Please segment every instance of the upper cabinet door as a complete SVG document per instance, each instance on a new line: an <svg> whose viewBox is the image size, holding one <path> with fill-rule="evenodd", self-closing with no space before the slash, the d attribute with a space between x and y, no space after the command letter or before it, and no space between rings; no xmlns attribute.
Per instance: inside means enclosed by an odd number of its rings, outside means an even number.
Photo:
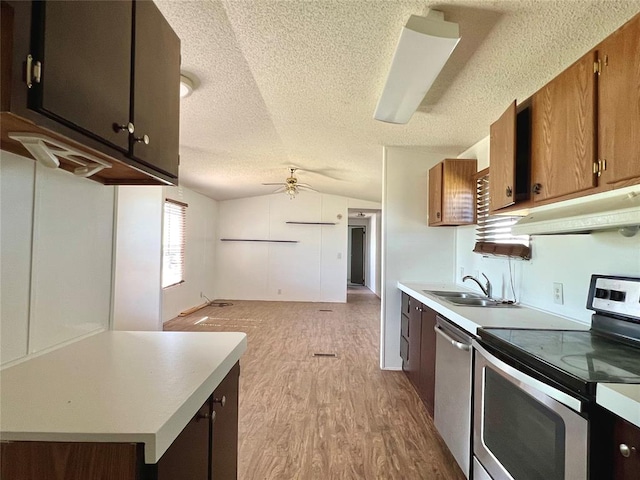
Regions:
<svg viewBox="0 0 640 480"><path fill-rule="evenodd" d="M533 95L532 102L532 196L534 201L540 201L587 190L596 186L596 176L593 172L595 157L595 117L596 85L594 67L596 56L595 51L586 55Z"/></svg>
<svg viewBox="0 0 640 480"><path fill-rule="evenodd" d="M442 216L443 176L443 162L440 162L429 170L428 189L428 225L437 225L441 224L443 220Z"/></svg>
<svg viewBox="0 0 640 480"><path fill-rule="evenodd" d="M129 121L131 58L132 3L127 1L84 2L67 1L33 2L34 27L32 44L34 61L42 62L41 83L34 83L29 95L29 107L88 135L102 142L126 151L129 146L128 132L114 130L113 125L126 125Z"/></svg>
<svg viewBox="0 0 640 480"><path fill-rule="evenodd" d="M136 130L133 136L133 157L174 177L178 177L179 133L179 119L180 99L179 95L180 75L180 41L153 2L144 0L135 3L135 32L134 87L132 119Z"/></svg>
<svg viewBox="0 0 640 480"><path fill-rule="evenodd" d="M489 207L491 212L515 204L516 180L515 175L516 153L516 123L517 119L516 102L514 101L498 120L490 126L490 200Z"/></svg>
<svg viewBox="0 0 640 480"><path fill-rule="evenodd" d="M601 182L612 183L640 176L640 14L635 18L609 37L598 46L601 73L599 79L599 100L598 104L599 114L599 150L598 159L606 163L602 164Z"/></svg>

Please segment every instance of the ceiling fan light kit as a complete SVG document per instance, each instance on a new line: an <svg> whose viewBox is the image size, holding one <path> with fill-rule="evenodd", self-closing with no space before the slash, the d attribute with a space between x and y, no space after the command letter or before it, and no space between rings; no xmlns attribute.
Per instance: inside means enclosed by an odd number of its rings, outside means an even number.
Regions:
<svg viewBox="0 0 640 480"><path fill-rule="evenodd" d="M310 185L303 183L299 183L297 179L294 174L297 168L290 167L289 169L290 173L289 177L287 177L283 183L263 183L263 185L280 185L281 187L277 189L274 193L284 192L292 199L302 190L307 190L317 192L317 190L313 189Z"/></svg>
<svg viewBox="0 0 640 480"><path fill-rule="evenodd" d="M385 122L405 125L411 118L447 61L460 39L458 24L445 21L443 12L430 10L426 17L412 15L402 31L392 61L388 76L374 114L375 119Z"/></svg>

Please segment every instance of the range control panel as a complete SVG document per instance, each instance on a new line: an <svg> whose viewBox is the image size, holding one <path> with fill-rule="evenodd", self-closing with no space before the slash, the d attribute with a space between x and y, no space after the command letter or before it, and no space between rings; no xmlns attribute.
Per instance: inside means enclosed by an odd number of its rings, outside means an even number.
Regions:
<svg viewBox="0 0 640 480"><path fill-rule="evenodd" d="M591 282L587 304L587 308L603 314L610 313L640 320L640 277L621 277L601 275L592 275Z"/></svg>

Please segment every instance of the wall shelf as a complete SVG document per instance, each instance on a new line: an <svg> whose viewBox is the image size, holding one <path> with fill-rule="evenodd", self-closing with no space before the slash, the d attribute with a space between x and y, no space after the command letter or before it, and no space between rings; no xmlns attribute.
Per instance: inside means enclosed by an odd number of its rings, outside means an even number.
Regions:
<svg viewBox="0 0 640 480"><path fill-rule="evenodd" d="M291 240L278 240L256 239L243 239L225 238L221 238L220 241L227 242L255 242L278 243L299 243L299 241Z"/></svg>
<svg viewBox="0 0 640 480"><path fill-rule="evenodd" d="M336 225L336 223L334 222L311 222L291 221L287 221L286 224L308 225Z"/></svg>

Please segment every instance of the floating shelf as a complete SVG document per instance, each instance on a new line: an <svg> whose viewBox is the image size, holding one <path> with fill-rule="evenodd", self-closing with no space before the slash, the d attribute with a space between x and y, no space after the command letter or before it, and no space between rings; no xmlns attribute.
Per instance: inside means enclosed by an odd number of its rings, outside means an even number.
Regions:
<svg viewBox="0 0 640 480"><path fill-rule="evenodd" d="M308 222L292 221L288 221L285 223L290 224L309 225L336 225L336 223L334 222Z"/></svg>
<svg viewBox="0 0 640 480"><path fill-rule="evenodd" d="M299 241L289 240L277 240L255 239L237 239L227 238L223 238L219 240L221 241L228 242L255 242L278 243L299 243Z"/></svg>

